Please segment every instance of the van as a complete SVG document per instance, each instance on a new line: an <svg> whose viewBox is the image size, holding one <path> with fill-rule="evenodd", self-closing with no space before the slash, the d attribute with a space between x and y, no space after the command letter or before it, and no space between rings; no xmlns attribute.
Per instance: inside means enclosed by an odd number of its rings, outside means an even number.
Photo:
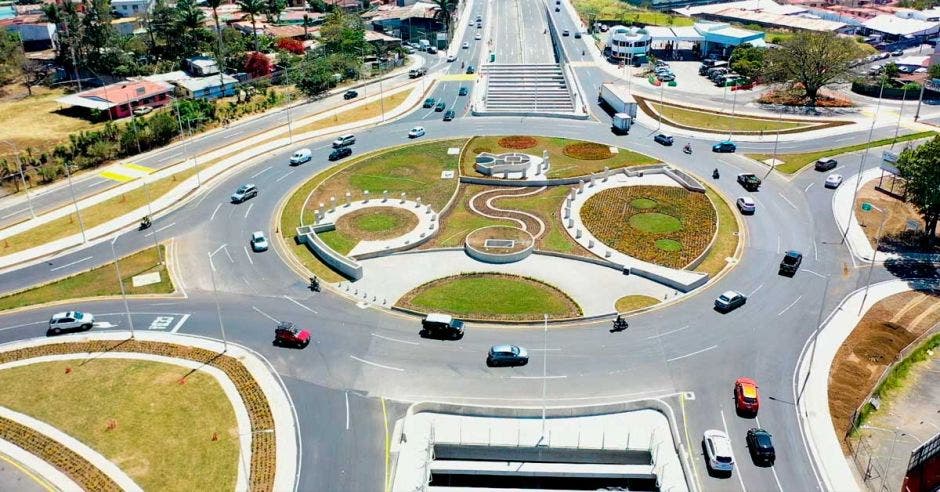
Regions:
<svg viewBox="0 0 940 492"><path fill-rule="evenodd" d="M456 339L462 338L464 333L463 322L454 318L449 315L437 313L429 313L422 321L422 331L426 336Z"/></svg>
<svg viewBox="0 0 940 492"><path fill-rule="evenodd" d="M332 148L340 148L352 145L356 142L355 135L349 134L345 135L339 137L332 142Z"/></svg>
<svg viewBox="0 0 940 492"><path fill-rule="evenodd" d="M296 151L290 158L290 164L293 165L301 164L310 161L312 157L312 151L308 148L303 148Z"/></svg>
<svg viewBox="0 0 940 492"><path fill-rule="evenodd" d="M415 68L408 71L409 78L417 78L427 74L427 68L423 67L419 67L421 68Z"/></svg>

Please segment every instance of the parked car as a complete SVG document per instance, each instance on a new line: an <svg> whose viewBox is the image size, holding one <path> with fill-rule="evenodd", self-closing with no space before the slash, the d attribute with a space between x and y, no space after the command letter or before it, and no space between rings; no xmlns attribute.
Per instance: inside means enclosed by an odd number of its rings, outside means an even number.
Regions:
<svg viewBox="0 0 940 492"><path fill-rule="evenodd" d="M139 106L133 110L133 115L136 116L143 116L152 112L154 108L150 106Z"/></svg>
<svg viewBox="0 0 940 492"><path fill-rule="evenodd" d="M89 313L78 311L55 313L50 319L47 335L58 335L64 332L75 331L86 331L92 329L94 322L94 316Z"/></svg>
<svg viewBox="0 0 940 492"><path fill-rule="evenodd" d="M525 365L528 361L528 357L527 350L521 347L513 345L494 345L489 351L486 361L488 366L511 365Z"/></svg>
<svg viewBox="0 0 940 492"><path fill-rule="evenodd" d="M839 187L843 181L843 176L840 174L830 174L825 181L825 187L827 188L834 189Z"/></svg>
<svg viewBox="0 0 940 492"><path fill-rule="evenodd" d="M349 146L355 144L355 136L351 134L346 134L348 135L343 135L339 137L332 142L332 148L340 148Z"/></svg>
<svg viewBox="0 0 940 492"><path fill-rule="evenodd" d="M734 153L736 150L736 144L729 140L719 142L713 145L712 148L713 152L722 153Z"/></svg>
<svg viewBox="0 0 940 492"><path fill-rule="evenodd" d="M756 204L754 200L749 197L739 197L736 201L737 207L742 214L753 215L756 210Z"/></svg>
<svg viewBox="0 0 940 492"><path fill-rule="evenodd" d="M253 184L244 184L237 189L230 197L232 203L241 203L253 197L257 196L258 192L257 187Z"/></svg>
<svg viewBox="0 0 940 492"><path fill-rule="evenodd" d="M435 107L435 111L438 112L443 112L446 108L446 103L443 101L439 101Z"/></svg>
<svg viewBox="0 0 940 492"><path fill-rule="evenodd" d="M433 107L436 103L436 99L434 98L426 98L423 104L424 109L425 108L429 108Z"/></svg>
<svg viewBox="0 0 940 492"><path fill-rule="evenodd" d="M252 250L255 252L262 252L267 250L269 246L267 239L262 231L257 231L252 233L250 241Z"/></svg>
<svg viewBox="0 0 940 492"><path fill-rule="evenodd" d="M704 431L703 438L703 447L705 452L707 467L714 472L731 474L734 466L734 460L730 440L725 432L718 430L713 429Z"/></svg>
<svg viewBox="0 0 940 492"><path fill-rule="evenodd" d="M468 95L469 91L470 90L466 87L465 86L461 86L458 91L458 96L464 96Z"/></svg>
<svg viewBox="0 0 940 492"><path fill-rule="evenodd" d="M312 158L312 151L308 148L303 148L296 151L290 158L290 165L296 165L301 164L310 161Z"/></svg>
<svg viewBox="0 0 940 492"><path fill-rule="evenodd" d="M745 377L740 377L735 382L733 390L735 405L736 410L738 414L751 416L756 415L759 409L759 398L758 385L753 379Z"/></svg>
<svg viewBox="0 0 940 492"><path fill-rule="evenodd" d="M308 330L303 330L296 327L293 322L285 321L277 322L275 329L275 334L274 345L292 346L303 349L310 343L311 336Z"/></svg>
<svg viewBox="0 0 940 492"><path fill-rule="evenodd" d="M418 126L413 128L408 132L408 137L411 138L417 138L425 135L426 131L425 131L424 127Z"/></svg>
<svg viewBox="0 0 940 492"><path fill-rule="evenodd" d="M871 66L870 66L867 72L870 75L876 75L880 73L882 71L883 67L880 65L873 65Z"/></svg>
<svg viewBox="0 0 940 492"><path fill-rule="evenodd" d="M463 337L464 333L464 323L456 319L449 315L437 313L429 313L422 321L422 335L425 336L440 338L459 339Z"/></svg>
<svg viewBox="0 0 940 492"><path fill-rule="evenodd" d="M742 173L737 175L737 182L745 189L753 192L758 190L761 184L761 179L755 175L751 173Z"/></svg>
<svg viewBox="0 0 940 492"><path fill-rule="evenodd" d="M715 301L715 309L721 312L728 312L739 307L744 305L746 302L746 296L740 292L729 290L721 294Z"/></svg>
<svg viewBox="0 0 940 492"><path fill-rule="evenodd" d="M915 69L915 67L908 65L902 65L898 66L898 68L899 73L909 74L913 73Z"/></svg>
<svg viewBox="0 0 940 492"><path fill-rule="evenodd" d="M473 65L468 65L466 69L466 74L474 74L475 72L475 66Z"/></svg>
<svg viewBox="0 0 940 492"><path fill-rule="evenodd" d="M344 100L349 100L358 97L358 92L354 90L347 90L344 94L343 96Z"/></svg>
<svg viewBox="0 0 940 492"><path fill-rule="evenodd" d="M340 147L342 148L337 148L332 151L329 155L328 160L333 161L338 160L350 156L352 153L352 149L349 147Z"/></svg>
<svg viewBox="0 0 940 492"><path fill-rule="evenodd" d="M443 117L443 121L452 121L455 117L455 111L453 110L448 110L444 113Z"/></svg>
<svg viewBox="0 0 940 492"><path fill-rule="evenodd" d="M775 461L775 449L773 443L772 435L764 429L756 428L752 428L747 431L746 438L747 447L755 464L762 466L772 466Z"/></svg>
<svg viewBox="0 0 940 492"><path fill-rule="evenodd" d="M815 162L814 167L815 171L827 171L833 169L837 167L838 163L835 159L829 158L821 158Z"/></svg>
<svg viewBox="0 0 940 492"><path fill-rule="evenodd" d="M671 73L662 73L657 75L658 80L662 82L670 82L675 80L675 75Z"/></svg>
<svg viewBox="0 0 940 492"><path fill-rule="evenodd" d="M417 78L427 74L427 68L423 67L419 67L421 68L416 68L409 70L409 78Z"/></svg>
<svg viewBox="0 0 940 492"><path fill-rule="evenodd" d="M672 136L662 133L660 133L654 136L654 141L662 145L666 146L670 146L674 144L674 139Z"/></svg>
<svg viewBox="0 0 940 492"><path fill-rule="evenodd" d="M556 14L558 12L560 12L560 7L557 7L556 5L555 10Z"/></svg>
<svg viewBox="0 0 940 492"><path fill-rule="evenodd" d="M438 50L434 47L433 46L429 46L427 49L427 53L430 54L437 54L438 52Z"/></svg>
<svg viewBox="0 0 940 492"><path fill-rule="evenodd" d="M803 256L800 252L793 250L785 252L784 256L780 263L778 273L784 275L792 277L798 271L802 261Z"/></svg>

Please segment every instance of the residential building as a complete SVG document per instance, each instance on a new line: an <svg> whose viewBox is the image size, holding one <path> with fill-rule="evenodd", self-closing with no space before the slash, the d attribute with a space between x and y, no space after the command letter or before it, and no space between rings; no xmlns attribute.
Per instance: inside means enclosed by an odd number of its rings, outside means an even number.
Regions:
<svg viewBox="0 0 940 492"><path fill-rule="evenodd" d="M57 102L73 106L110 113L110 118L121 118L130 116L134 108L142 106L158 107L170 103L170 96L174 90L174 86L166 82L143 80L131 80L92 89L58 98Z"/></svg>
<svg viewBox="0 0 940 492"><path fill-rule="evenodd" d="M919 44L936 35L940 32L940 21L923 20L909 15L903 11L894 15L883 14L867 20L861 23L867 32L881 37L883 46L910 46Z"/></svg>
<svg viewBox="0 0 940 492"><path fill-rule="evenodd" d="M193 76L183 71L176 71L141 77L141 80L164 83L170 83L176 87L176 94L181 97L200 99L215 99L235 95L239 81L235 78L227 74L219 75L217 71L215 74L201 77Z"/></svg>
<svg viewBox="0 0 940 492"><path fill-rule="evenodd" d="M111 0L111 6L113 11L120 17L129 17L142 15L151 11L155 3L155 0Z"/></svg>
<svg viewBox="0 0 940 492"><path fill-rule="evenodd" d="M19 16L6 19L0 20L0 28L6 29L10 31L18 33L23 42L25 51L39 51L56 47L56 34L57 30L55 25L45 21L42 16L33 14L34 15Z"/></svg>
<svg viewBox="0 0 940 492"><path fill-rule="evenodd" d="M215 59L211 57L203 55L198 55L184 60L183 66L186 71L196 77L201 77L219 73L219 68Z"/></svg>

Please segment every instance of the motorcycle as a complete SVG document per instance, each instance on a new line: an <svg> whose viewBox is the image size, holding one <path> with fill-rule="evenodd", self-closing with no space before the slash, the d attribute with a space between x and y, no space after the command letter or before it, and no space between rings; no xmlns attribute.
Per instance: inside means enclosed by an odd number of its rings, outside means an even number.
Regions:
<svg viewBox="0 0 940 492"><path fill-rule="evenodd" d="M713 179L719 179L719 172L717 168L713 171L712 175Z"/></svg>
<svg viewBox="0 0 940 492"><path fill-rule="evenodd" d="M610 332L618 332L626 330L628 327L628 322L619 315L613 322L613 327Z"/></svg>
<svg viewBox="0 0 940 492"><path fill-rule="evenodd" d="M314 276L309 279L310 283L309 287L311 291L316 292L320 292L321 288L318 279Z"/></svg>
<svg viewBox="0 0 940 492"><path fill-rule="evenodd" d="M150 227L152 224L151 220L149 216L146 216L140 220L139 230L144 230Z"/></svg>
<svg viewBox="0 0 940 492"><path fill-rule="evenodd" d="M692 148L690 144L686 144L683 148L683 152L686 154L692 154Z"/></svg>

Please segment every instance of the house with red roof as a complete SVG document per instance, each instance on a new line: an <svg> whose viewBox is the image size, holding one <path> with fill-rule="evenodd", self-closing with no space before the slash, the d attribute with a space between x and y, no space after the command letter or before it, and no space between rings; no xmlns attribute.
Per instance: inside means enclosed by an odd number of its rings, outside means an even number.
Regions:
<svg viewBox="0 0 940 492"><path fill-rule="evenodd" d="M167 82L143 80L121 82L92 89L58 98L57 102L73 106L110 113L111 118L123 118L131 115L133 109L141 106L160 107L169 103L175 87Z"/></svg>

